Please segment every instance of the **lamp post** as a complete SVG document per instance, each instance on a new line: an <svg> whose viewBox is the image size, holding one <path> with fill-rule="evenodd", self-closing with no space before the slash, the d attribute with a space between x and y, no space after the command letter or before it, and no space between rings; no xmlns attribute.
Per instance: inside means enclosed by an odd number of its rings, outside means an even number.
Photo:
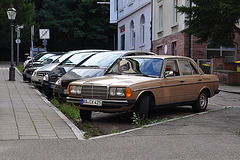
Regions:
<svg viewBox="0 0 240 160"><path fill-rule="evenodd" d="M16 9L11 6L12 7L8 8L7 12L8 18L11 22L11 27L10 25L11 29L11 65L9 69L10 73L9 71L9 81L15 81L15 74L14 61L14 57L13 42L13 28L14 30L13 20L15 20L16 14Z"/></svg>

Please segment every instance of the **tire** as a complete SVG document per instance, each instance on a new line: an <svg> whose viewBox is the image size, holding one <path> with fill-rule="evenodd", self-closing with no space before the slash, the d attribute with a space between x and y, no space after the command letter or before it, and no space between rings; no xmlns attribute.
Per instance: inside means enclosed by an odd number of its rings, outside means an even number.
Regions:
<svg viewBox="0 0 240 160"><path fill-rule="evenodd" d="M148 118L149 109L150 105L150 98L151 100L150 96L146 95L142 95L139 100L137 104L138 113L141 118Z"/></svg>
<svg viewBox="0 0 240 160"><path fill-rule="evenodd" d="M80 110L80 116L82 120L83 121L87 121L91 120L91 117L92 111L84 110Z"/></svg>
<svg viewBox="0 0 240 160"><path fill-rule="evenodd" d="M206 91L202 91L199 96L197 100L192 106L193 111L197 113L200 112L206 111L208 104L208 95Z"/></svg>

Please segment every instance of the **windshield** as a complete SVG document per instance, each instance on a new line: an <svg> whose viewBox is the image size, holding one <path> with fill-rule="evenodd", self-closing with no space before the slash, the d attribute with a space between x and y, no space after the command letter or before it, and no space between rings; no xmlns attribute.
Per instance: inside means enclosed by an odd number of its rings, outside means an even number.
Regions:
<svg viewBox="0 0 240 160"><path fill-rule="evenodd" d="M159 77L161 73L163 61L162 59L154 58L123 58L125 59L121 59L105 74L134 74L148 76Z"/></svg>
<svg viewBox="0 0 240 160"><path fill-rule="evenodd" d="M50 64L51 63L60 57L60 55L56 55L58 56L52 56L46 59L42 62L40 63L45 64Z"/></svg>
<svg viewBox="0 0 240 160"><path fill-rule="evenodd" d="M46 54L39 59L36 61L40 61L41 62L45 60L49 57L55 55L53 54Z"/></svg>
<svg viewBox="0 0 240 160"><path fill-rule="evenodd" d="M81 65L79 66L82 67L89 67L93 66L100 67L105 67L107 68L111 66L115 61L117 59L123 55L125 53L114 53L108 52L110 53L99 53L95 55L90 58L85 62Z"/></svg>
<svg viewBox="0 0 240 160"><path fill-rule="evenodd" d="M79 54L75 54L68 59L61 64L63 65L75 65L79 63L92 54L93 53L81 53Z"/></svg>

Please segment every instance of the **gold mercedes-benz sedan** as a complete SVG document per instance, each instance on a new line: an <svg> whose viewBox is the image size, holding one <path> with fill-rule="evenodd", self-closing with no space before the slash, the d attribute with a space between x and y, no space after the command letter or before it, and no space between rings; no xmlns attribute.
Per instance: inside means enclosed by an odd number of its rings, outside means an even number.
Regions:
<svg viewBox="0 0 240 160"><path fill-rule="evenodd" d="M123 112L131 110L138 113L142 117L147 117L150 109L158 108L162 106L185 105L192 105L193 112L201 112L206 110L208 103L208 98L213 96L218 93L219 81L218 77L214 75L205 74L195 62L195 61L190 58L181 56L173 56L156 55L152 56L131 56L119 58L106 72L104 76L101 77L85 79L71 82L68 87L68 94L67 101L73 103L75 107L79 108L82 120L90 120L92 111L111 112Z"/></svg>

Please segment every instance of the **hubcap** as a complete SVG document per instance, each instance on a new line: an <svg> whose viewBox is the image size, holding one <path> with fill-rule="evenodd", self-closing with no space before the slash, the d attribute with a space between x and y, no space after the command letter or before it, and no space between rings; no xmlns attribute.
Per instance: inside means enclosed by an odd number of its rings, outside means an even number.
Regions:
<svg viewBox="0 0 240 160"><path fill-rule="evenodd" d="M206 106L207 102L207 98L205 94L203 93L202 93L199 98L199 104L201 109L204 109Z"/></svg>

